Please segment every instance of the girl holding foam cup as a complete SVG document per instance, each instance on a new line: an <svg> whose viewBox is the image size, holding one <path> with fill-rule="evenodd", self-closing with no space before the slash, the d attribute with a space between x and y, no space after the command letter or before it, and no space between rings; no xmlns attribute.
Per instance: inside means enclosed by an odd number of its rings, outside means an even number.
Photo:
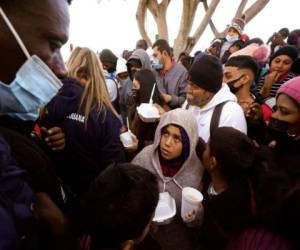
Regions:
<svg viewBox="0 0 300 250"><path fill-rule="evenodd" d="M203 170L202 164L196 154L195 149L198 141L198 126L193 114L186 110L180 109L176 109L166 113L161 116L160 121L156 130L153 144L146 147L134 158L132 163L139 165L147 169L156 175L158 179L160 191L164 196L174 198L176 205L176 213L169 224L163 225L159 225L156 231L152 228L151 233L155 240L157 240L164 250L173 249L183 249L188 250L197 249L198 239L198 230L187 226L188 221L183 221L181 217L181 213L182 191L183 187L190 187L199 190L201 182ZM192 221L194 224L196 217Z"/></svg>
<svg viewBox="0 0 300 250"><path fill-rule="evenodd" d="M202 203L203 199L203 196L200 191L191 187L186 187L182 189L182 197L181 212L181 216L184 222L190 223L194 221L196 221L195 220L197 216L197 224L201 224L203 217L204 212L203 209Z"/></svg>

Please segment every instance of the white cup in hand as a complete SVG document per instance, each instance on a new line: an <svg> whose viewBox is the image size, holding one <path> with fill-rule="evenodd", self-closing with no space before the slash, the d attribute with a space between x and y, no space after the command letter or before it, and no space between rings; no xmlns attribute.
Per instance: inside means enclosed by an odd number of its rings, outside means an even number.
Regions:
<svg viewBox="0 0 300 250"><path fill-rule="evenodd" d="M189 222L193 221L198 213L199 213L200 209L204 209L203 208L201 203L203 199L203 196L200 191L191 187L186 187L182 189L182 197L181 212L181 216L184 222Z"/></svg>

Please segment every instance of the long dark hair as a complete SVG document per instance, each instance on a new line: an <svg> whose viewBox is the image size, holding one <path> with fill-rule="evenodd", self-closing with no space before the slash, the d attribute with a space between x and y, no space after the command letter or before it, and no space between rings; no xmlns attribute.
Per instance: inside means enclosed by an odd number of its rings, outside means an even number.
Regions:
<svg viewBox="0 0 300 250"><path fill-rule="evenodd" d="M256 148L251 139L241 132L233 128L226 127L222 127L216 129L212 134L210 140L210 147L211 153L216 159L220 167L222 173L230 185L231 183L244 179L250 181L253 188L255 199L255 207L256 211L253 211L256 217L256 223L258 226L262 226L270 230L277 230L280 222L278 219L282 209L284 198L289 186L289 181L285 172L278 168L273 152L267 147Z"/></svg>
<svg viewBox="0 0 300 250"><path fill-rule="evenodd" d="M152 90L154 85L155 84L156 84L156 80L154 75L151 70L146 69L142 69L144 70L137 71L134 76L134 80L135 78L140 84L140 103L148 103L150 99ZM153 103L156 103L161 104L160 96L159 93L157 85L155 87L155 88L153 96Z"/></svg>

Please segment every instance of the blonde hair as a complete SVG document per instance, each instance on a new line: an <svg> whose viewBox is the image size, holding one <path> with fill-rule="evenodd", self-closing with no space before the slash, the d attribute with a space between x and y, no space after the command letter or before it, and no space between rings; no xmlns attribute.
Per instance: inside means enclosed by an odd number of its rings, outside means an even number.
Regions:
<svg viewBox="0 0 300 250"><path fill-rule="evenodd" d="M105 107L110 110L118 117L119 117L118 113L113 106L110 99L106 85L106 81L103 73L103 69L100 60L94 52L88 48L76 47L72 53L67 63L68 72L68 76L74 78L82 77L86 78L87 82L84 88L84 91L81 98L79 109L84 111L85 121L85 127L87 127L87 121L92 108L96 108L99 112L103 111L106 111ZM104 113L104 120L106 113Z"/></svg>

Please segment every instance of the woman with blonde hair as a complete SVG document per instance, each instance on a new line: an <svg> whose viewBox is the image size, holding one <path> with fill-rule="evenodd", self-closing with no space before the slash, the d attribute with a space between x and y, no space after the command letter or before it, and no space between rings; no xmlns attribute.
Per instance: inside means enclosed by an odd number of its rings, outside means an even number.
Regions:
<svg viewBox="0 0 300 250"><path fill-rule="evenodd" d="M88 48L83 48L77 47L71 55L67 65L69 79L63 80L64 84L57 96L53 98L47 106L47 113L42 123L47 126L55 125L61 127L66 136L66 146L58 160L60 167L58 171L61 177L70 187L73 192L80 193L86 191L91 181L108 165L113 162L120 162L124 161L124 154L123 147L120 140L120 132L121 124L120 119L110 100L106 86L101 63L96 54Z"/></svg>

